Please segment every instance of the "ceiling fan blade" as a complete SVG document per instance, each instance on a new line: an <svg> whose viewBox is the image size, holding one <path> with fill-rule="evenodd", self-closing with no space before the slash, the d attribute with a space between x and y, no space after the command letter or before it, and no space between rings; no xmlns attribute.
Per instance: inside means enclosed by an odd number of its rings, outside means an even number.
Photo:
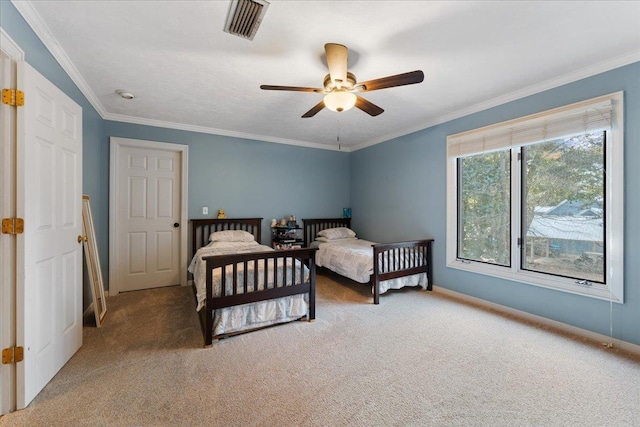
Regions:
<svg viewBox="0 0 640 427"><path fill-rule="evenodd" d="M368 114L372 116L376 116L384 112L384 110L376 105L365 99L357 95L355 106Z"/></svg>
<svg viewBox="0 0 640 427"><path fill-rule="evenodd" d="M347 82L347 67L348 51L346 47L342 45L333 43L326 43L325 48L326 58L330 76L333 83L340 87L342 84Z"/></svg>
<svg viewBox="0 0 640 427"><path fill-rule="evenodd" d="M321 100L321 101L303 115L302 114L302 118L309 118L314 116L325 107L324 101Z"/></svg>
<svg viewBox="0 0 640 427"><path fill-rule="evenodd" d="M363 87L362 91L370 91L393 87L421 83L424 79L424 74L420 69L415 71L409 72L368 81L357 84Z"/></svg>
<svg viewBox="0 0 640 427"><path fill-rule="evenodd" d="M319 88L299 87L289 86L267 85L261 85L259 89L266 90L272 90L291 91L306 92L310 92L323 93L324 89Z"/></svg>

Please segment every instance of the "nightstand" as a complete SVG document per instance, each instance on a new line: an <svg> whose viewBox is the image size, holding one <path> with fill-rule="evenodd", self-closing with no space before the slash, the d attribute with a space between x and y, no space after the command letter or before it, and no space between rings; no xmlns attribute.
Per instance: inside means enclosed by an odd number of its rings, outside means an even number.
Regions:
<svg viewBox="0 0 640 427"><path fill-rule="evenodd" d="M304 246L304 242L301 236L302 227L295 225L297 226L279 226L271 227L271 231L272 247L275 249L285 249L300 248Z"/></svg>

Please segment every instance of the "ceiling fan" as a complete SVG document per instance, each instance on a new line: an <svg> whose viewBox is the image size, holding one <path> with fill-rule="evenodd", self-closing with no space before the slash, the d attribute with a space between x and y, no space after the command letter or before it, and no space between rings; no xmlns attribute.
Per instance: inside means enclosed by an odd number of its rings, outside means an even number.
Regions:
<svg viewBox="0 0 640 427"><path fill-rule="evenodd" d="M325 94L324 98L317 104L303 115L302 118L308 118L314 116L325 107L333 111L339 112L346 111L354 106L372 116L376 116L382 113L383 109L358 95L360 93L399 86L421 83L424 79L423 71L419 70L409 72L371 80L358 83L354 74L347 70L348 49L342 44L328 43L324 45L329 73L324 77L323 88L298 87L292 86L263 85L259 87L264 90L273 90L307 92L321 93Z"/></svg>

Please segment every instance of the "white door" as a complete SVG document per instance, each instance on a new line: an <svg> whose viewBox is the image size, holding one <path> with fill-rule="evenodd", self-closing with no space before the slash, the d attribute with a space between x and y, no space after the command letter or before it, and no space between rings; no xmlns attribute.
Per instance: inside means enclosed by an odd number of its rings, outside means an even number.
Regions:
<svg viewBox="0 0 640 427"><path fill-rule="evenodd" d="M187 225L182 223L182 152L170 148L149 146L141 141L139 143L117 145L115 173L115 200L111 201L118 206L114 209L116 225L115 258L110 261L116 268L117 291L122 292L181 284L182 269L181 244L182 229Z"/></svg>
<svg viewBox="0 0 640 427"><path fill-rule="evenodd" d="M12 218L16 216L14 203L15 185L15 155L15 108L0 102L0 218ZM15 301L15 284L13 279L15 270L15 236L8 234L0 234L0 348L8 348L15 345L15 327L14 323ZM15 364L1 364L0 369L0 415L15 409ZM15 88L15 63L10 59L2 56L4 52L0 51L0 88Z"/></svg>
<svg viewBox="0 0 640 427"><path fill-rule="evenodd" d="M25 93L24 106L17 109L17 193L16 200L17 216L24 219L24 232L17 237L16 300L16 345L24 347L24 361L17 364L17 409L25 408L39 392L82 345L82 246L78 238L82 233L82 108L25 62L19 61L17 65L17 88Z"/></svg>

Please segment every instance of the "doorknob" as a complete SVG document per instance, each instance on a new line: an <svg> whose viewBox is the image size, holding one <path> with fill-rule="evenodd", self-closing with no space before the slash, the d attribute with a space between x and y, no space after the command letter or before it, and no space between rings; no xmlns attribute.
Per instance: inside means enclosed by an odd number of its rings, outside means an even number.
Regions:
<svg viewBox="0 0 640 427"><path fill-rule="evenodd" d="M87 240L87 236L78 235L77 239L78 243L86 242Z"/></svg>
<svg viewBox="0 0 640 427"><path fill-rule="evenodd" d="M179 226L179 222L178 224L177 222L173 224L174 228L180 227Z"/></svg>

